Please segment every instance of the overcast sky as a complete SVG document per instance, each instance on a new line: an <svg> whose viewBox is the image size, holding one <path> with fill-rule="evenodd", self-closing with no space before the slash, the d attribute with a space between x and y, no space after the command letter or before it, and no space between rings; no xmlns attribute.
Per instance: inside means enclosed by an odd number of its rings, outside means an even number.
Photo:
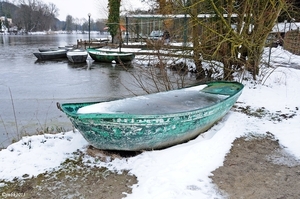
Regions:
<svg viewBox="0 0 300 199"><path fill-rule="evenodd" d="M46 3L50 3L50 2L56 5L59 10L58 20L59 19L65 21L67 15L71 15L74 18L80 18L78 19L84 18L88 19L88 13L92 14L91 15L91 18L95 20L101 18L101 19L106 18L107 18L108 14L107 4L108 6L107 0L54 0L41 0ZM121 1L122 5L121 9L124 10L131 10L139 8L142 9L148 6L145 6L147 5L141 3L141 0L123 0Z"/></svg>

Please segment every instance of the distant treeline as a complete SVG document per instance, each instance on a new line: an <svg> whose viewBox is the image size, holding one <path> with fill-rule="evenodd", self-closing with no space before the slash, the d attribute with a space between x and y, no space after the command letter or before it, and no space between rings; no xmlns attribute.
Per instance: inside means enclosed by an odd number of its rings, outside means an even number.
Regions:
<svg viewBox="0 0 300 199"><path fill-rule="evenodd" d="M7 20L2 20L0 25L5 25L7 28L16 30L22 30L26 32L40 31L49 30L62 30L71 31L75 30L80 31L87 31L90 24L90 31L102 31L105 26L104 20L99 20L95 22L92 18L89 25L88 19L80 19L74 18L70 15L65 18L72 20L61 21L57 18L58 14L58 10L56 6L52 3L46 4L38 0L33 2L29 1L27 2L23 0L21 4L17 5L7 2L0 2L0 16L6 19L12 19L12 24Z"/></svg>

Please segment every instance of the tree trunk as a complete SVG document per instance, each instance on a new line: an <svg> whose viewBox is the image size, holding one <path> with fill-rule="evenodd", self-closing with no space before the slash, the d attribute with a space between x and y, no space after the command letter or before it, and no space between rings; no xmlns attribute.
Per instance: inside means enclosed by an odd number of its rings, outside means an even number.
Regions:
<svg viewBox="0 0 300 199"><path fill-rule="evenodd" d="M205 73L202 67L202 62L200 58L200 49L199 44L200 46L199 37L199 33L198 29L199 29L198 17L197 4L196 5L197 0L192 0L191 13L192 32L193 51L193 58L196 68L197 73L199 78L205 77Z"/></svg>

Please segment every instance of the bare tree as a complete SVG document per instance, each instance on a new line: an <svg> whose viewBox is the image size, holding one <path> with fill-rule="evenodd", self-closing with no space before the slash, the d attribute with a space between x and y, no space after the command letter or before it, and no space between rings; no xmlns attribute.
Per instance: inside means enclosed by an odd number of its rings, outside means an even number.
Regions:
<svg viewBox="0 0 300 199"><path fill-rule="evenodd" d="M73 17L71 15L67 15L66 18L66 31L68 32L72 32L72 31L73 27L72 29L73 23Z"/></svg>
<svg viewBox="0 0 300 199"><path fill-rule="evenodd" d="M58 14L59 9L58 9L56 5L52 3L49 3L47 7L47 11L50 16L56 17Z"/></svg>
<svg viewBox="0 0 300 199"><path fill-rule="evenodd" d="M202 65L203 58L209 62L216 61L214 69L223 70L223 79L229 80L232 79L232 74L236 71L245 70L250 71L255 79L259 72L259 68L262 54L265 43L268 36L275 24L282 10L287 11L292 1L286 0L193 0L153 0L159 5L155 8L158 14L185 14L187 17L182 27L177 27L177 32L185 33L189 30L189 40L193 45L193 59L196 66L199 78L209 75L208 71L203 70Z"/></svg>
<svg viewBox="0 0 300 199"><path fill-rule="evenodd" d="M289 0L184 0L154 0L159 5L151 10L156 14L161 14L165 15L172 14L184 14L185 16L183 25L175 27L176 31L184 34L185 31L189 31L189 36L187 40L192 43L192 59L197 68L198 77L208 79L212 73L219 75L215 78L227 80L232 80L234 72L240 72L241 75L246 71L251 72L254 80L259 73L262 54L268 36L275 24L282 10L287 11L290 4ZM148 93L157 91L168 90L186 85L185 80L186 70L182 70L182 65L175 62L169 64L170 57L165 57L160 49L167 47L161 42L152 42L147 42L157 51L155 65L149 57L149 63L146 67L141 64L137 73L133 75L135 82ZM209 69L202 67L204 61L209 64ZM168 21L163 17L165 27L167 27L165 21ZM172 69L174 65L175 70Z"/></svg>
<svg viewBox="0 0 300 199"><path fill-rule="evenodd" d="M287 5L287 0L239 0L235 1L231 0L211 0L201 1L191 0L191 4L187 8L182 4L182 8L190 17L188 25L192 32L192 36L194 56L194 61L197 66L198 54L201 54L202 58L209 61L219 61L218 67L223 68L223 79L232 80L232 75L235 71L243 69L250 71L253 75L254 80L259 71L260 61L267 37L275 24L280 13Z"/></svg>
<svg viewBox="0 0 300 199"><path fill-rule="evenodd" d="M54 19L57 14L58 10L56 6L55 5L51 3L47 5L48 4L44 4L42 1L34 0L20 0L19 3L19 8L17 12L15 13L14 22L20 26L21 26L27 30L25 31L33 31L46 30L50 29L53 25Z"/></svg>
<svg viewBox="0 0 300 199"><path fill-rule="evenodd" d="M104 29L106 25L105 26L106 22L107 21L99 19L96 21L96 25L95 23L96 27L100 30L103 30Z"/></svg>
<svg viewBox="0 0 300 199"><path fill-rule="evenodd" d="M77 18L73 18L73 22L75 27L75 31L77 32L79 28L80 24L80 20Z"/></svg>

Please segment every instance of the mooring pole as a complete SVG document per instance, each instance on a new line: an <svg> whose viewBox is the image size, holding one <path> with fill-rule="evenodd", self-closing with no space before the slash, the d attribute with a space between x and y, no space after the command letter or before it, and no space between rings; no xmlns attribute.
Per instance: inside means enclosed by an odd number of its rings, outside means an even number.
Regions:
<svg viewBox="0 0 300 199"><path fill-rule="evenodd" d="M90 47L90 41L91 43L90 36L90 20L91 14L89 12L88 16L89 20L89 49Z"/></svg>

